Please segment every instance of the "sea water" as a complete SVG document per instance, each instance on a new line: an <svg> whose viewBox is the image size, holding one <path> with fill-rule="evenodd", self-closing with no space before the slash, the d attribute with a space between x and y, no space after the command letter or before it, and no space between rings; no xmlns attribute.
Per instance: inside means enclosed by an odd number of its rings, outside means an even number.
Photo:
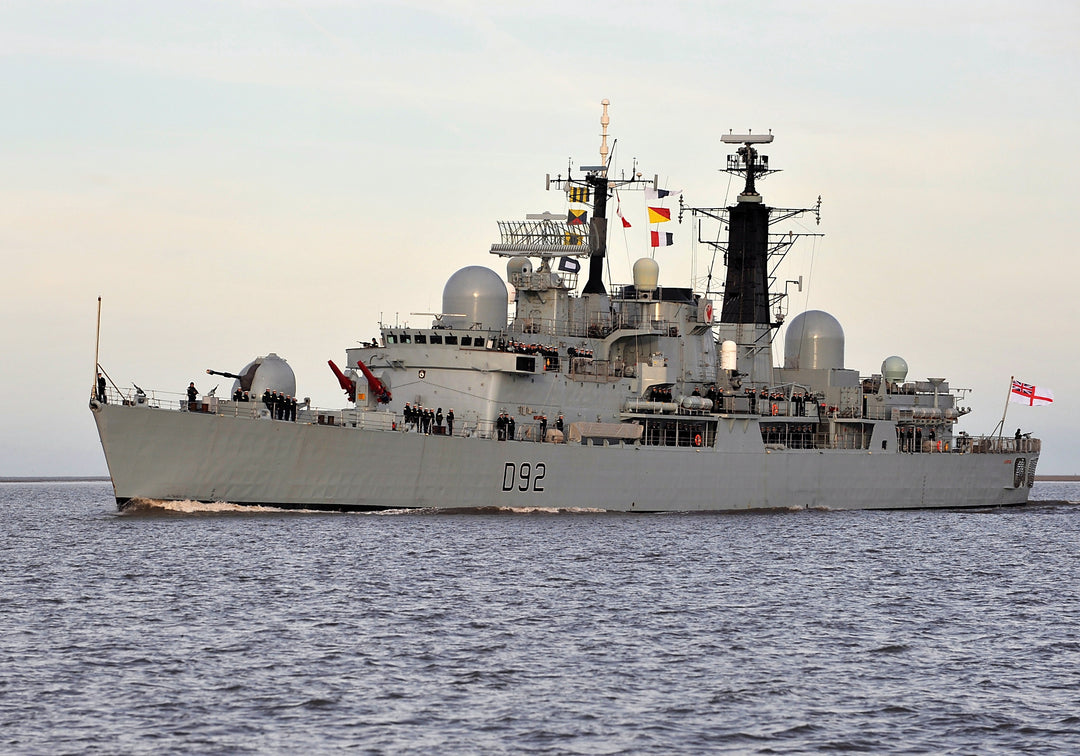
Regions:
<svg viewBox="0 0 1080 756"><path fill-rule="evenodd" d="M0 484L0 751L8 753L295 753L299 752L568 754L885 752L892 753L1059 753L1080 751L1080 508L1077 484L1037 483L1028 507L961 511L803 512L734 515L500 514L304 514L189 506L116 513L108 484Z"/></svg>

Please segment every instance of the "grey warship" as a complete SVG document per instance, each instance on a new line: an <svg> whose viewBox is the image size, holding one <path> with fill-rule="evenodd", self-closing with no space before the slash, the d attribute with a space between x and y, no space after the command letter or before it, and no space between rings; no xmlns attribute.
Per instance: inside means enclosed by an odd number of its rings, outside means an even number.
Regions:
<svg viewBox="0 0 1080 756"><path fill-rule="evenodd" d="M119 508L139 500L187 500L310 510L445 509L581 509L635 512L981 507L1026 503L1041 449L1038 438L969 435L956 430L963 394L940 377L909 381L903 358L885 354L879 373L863 374L844 365L844 332L835 317L815 309L786 320L773 272L798 235L773 230L787 218L821 209L783 209L767 206L756 184L773 171L761 151L773 135L724 135L721 141L734 146L725 169L745 182L735 204L725 207L672 207L727 264L721 291L660 285L659 264L650 256L634 262L632 283L604 285L609 207L616 191L659 190L655 181L609 176L606 100L600 163L547 179L548 190L565 193L570 213L499 222L499 241L489 251L505 264L505 277L486 266L467 266L449 276L441 306L426 328L380 324L378 337L346 350L343 369L330 360L327 379L339 382L347 405L331 411L296 402L295 377L287 362L275 354L261 356L235 372L213 371L234 379L231 396L182 396L94 383L90 401ZM774 360L773 343L784 332L783 361ZM711 223L727 235L701 231Z"/></svg>

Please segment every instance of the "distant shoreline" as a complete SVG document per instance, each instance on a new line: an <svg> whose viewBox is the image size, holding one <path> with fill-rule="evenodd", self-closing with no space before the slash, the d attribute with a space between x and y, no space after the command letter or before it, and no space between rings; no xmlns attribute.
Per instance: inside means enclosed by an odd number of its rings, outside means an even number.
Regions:
<svg viewBox="0 0 1080 756"><path fill-rule="evenodd" d="M109 482L110 478L106 476L0 476L0 483L32 483L55 482ZM1049 482L1075 482L1080 481L1080 474L1060 475L1051 475L1036 475L1035 480Z"/></svg>
<svg viewBox="0 0 1080 756"><path fill-rule="evenodd" d="M107 482L111 480L108 476L0 476L0 483L26 483L49 482Z"/></svg>

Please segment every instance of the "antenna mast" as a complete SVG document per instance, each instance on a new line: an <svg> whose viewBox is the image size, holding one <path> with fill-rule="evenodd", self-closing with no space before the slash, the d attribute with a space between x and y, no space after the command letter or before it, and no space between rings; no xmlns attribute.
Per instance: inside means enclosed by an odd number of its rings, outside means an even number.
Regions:
<svg viewBox="0 0 1080 756"><path fill-rule="evenodd" d="M607 140L608 136L607 130L610 120L608 113L609 100L605 98L601 102L603 109L600 121L602 128L602 140L600 148L601 165L605 168L605 174L608 164L607 158L609 153Z"/></svg>
<svg viewBox="0 0 1080 756"><path fill-rule="evenodd" d="M702 236L699 228L698 241L722 252L727 270L720 319L721 323L769 325L776 328L783 319L783 313L777 308L774 323L770 312L772 307L779 308L787 293L770 293L770 286L774 281L775 267L798 239L804 236L821 236L817 232L770 234L770 226L811 211L820 224L821 197L812 208L793 209L767 207L757 189L756 181L778 171L770 168L768 156L759 154L758 148L773 142L773 134L722 134L721 142L739 146L735 154L729 155L725 172L745 179L745 185L735 205L725 208L688 208L695 217L713 219L729 229L726 242Z"/></svg>
<svg viewBox="0 0 1080 756"><path fill-rule="evenodd" d="M585 181L593 193L593 216L590 220L590 258L588 278L582 290L582 294L592 294L607 295L603 282L603 269L606 252L606 240L607 230L606 207L609 184L607 178L607 158L609 151L607 140L607 130L610 120L608 112L609 101L606 97L601 103L603 109L600 123L602 128L600 152L601 162L599 166L579 166L587 172Z"/></svg>

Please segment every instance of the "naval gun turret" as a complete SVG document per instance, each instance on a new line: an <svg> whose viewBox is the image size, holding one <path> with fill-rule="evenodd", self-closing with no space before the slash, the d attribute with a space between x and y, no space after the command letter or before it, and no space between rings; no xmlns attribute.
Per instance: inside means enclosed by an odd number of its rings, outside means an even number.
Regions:
<svg viewBox="0 0 1080 756"><path fill-rule="evenodd" d="M237 373L207 369L207 374L235 379L230 394L235 395L238 390L253 396L261 395L265 390L275 391L288 396L296 396L296 387L295 374L286 361L275 353L270 353L265 356L257 357L246 365Z"/></svg>

